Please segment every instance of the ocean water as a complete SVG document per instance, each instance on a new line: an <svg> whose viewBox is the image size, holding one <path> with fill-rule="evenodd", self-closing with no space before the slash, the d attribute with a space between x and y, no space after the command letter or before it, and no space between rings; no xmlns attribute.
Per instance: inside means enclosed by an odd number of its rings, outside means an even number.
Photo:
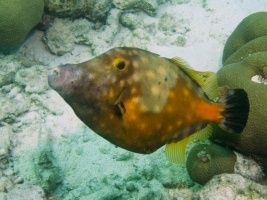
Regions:
<svg viewBox="0 0 267 200"><path fill-rule="evenodd" d="M77 117L71 108L56 91L49 87L47 80L48 75L53 73L55 67L68 63L80 63L91 59L115 47L135 47L147 50L168 58L178 56L184 59L196 70L216 72L223 67L222 59L224 46L228 38L240 22L250 14L267 10L266 0L234 0L230 1L212 0L119 0L45 1L42 23L35 27L17 47L1 47L0 60L0 200L56 199L71 200L138 199L158 200L203 199L267 199L267 189L263 165L247 156L246 152L238 152L234 174L219 174L203 185L198 183L189 174L185 164L172 163L164 156L165 146L153 153L145 155L131 152L118 147L96 134ZM258 82L265 81L266 68ZM0 18L0 32L4 20ZM195 174L202 174L196 166ZM263 152L262 161L267 156ZM0 6L6 3L0 0ZM207 177L212 173L205 172ZM14 33L11 25L10 31ZM263 136L262 141L267 141Z"/></svg>

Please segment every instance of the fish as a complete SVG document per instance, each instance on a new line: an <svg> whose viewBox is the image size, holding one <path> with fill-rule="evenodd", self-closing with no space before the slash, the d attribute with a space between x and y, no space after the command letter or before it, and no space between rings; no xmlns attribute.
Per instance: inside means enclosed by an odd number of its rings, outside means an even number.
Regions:
<svg viewBox="0 0 267 200"><path fill-rule="evenodd" d="M247 93L242 89L228 89L226 94L219 98L219 87L217 81L216 74L212 72L197 72L184 59L177 57L170 59L142 49L130 47L116 47L90 60L76 64L66 64L56 67L48 77L49 86L57 92L70 105L77 116L86 125L96 133L115 145L132 152L143 154L150 154L165 145L177 144L192 135L196 138L205 138L209 137L208 131L201 131L209 128L209 123L218 123L223 129L240 134L246 125L249 112L249 104Z"/></svg>

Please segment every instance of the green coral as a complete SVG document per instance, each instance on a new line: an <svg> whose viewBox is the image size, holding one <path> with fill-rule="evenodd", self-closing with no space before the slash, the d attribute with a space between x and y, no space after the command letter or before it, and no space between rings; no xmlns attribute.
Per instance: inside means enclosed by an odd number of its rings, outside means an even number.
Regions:
<svg viewBox="0 0 267 200"><path fill-rule="evenodd" d="M8 48L9 47L13 47L19 45L24 39L31 29L41 21L44 5L44 1L42 0L0 0L0 38L1 38L0 42L0 46Z"/></svg>
<svg viewBox="0 0 267 200"><path fill-rule="evenodd" d="M230 56L248 42L257 38L264 36L266 36L267 30L267 25L266 27L267 20L267 16L266 12L259 12L252 14L247 17L241 21L241 22L234 31L228 39L225 45L224 51L223 54L223 63L227 60L229 56ZM253 52L257 49L252 49ZM260 46L256 47L260 49Z"/></svg>
<svg viewBox="0 0 267 200"><path fill-rule="evenodd" d="M224 173L234 173L234 166L236 162L236 156L233 152L218 145L214 144L210 143L212 144L198 144L193 147L189 153L188 157L187 158L186 166L191 179L198 183L203 184L204 184L210 180L213 176Z"/></svg>
<svg viewBox="0 0 267 200"><path fill-rule="evenodd" d="M263 166L266 174L267 168L267 128L266 124L267 114L267 110L265 107L266 101L267 87L265 84L252 81L253 76L258 75L263 78L267 78L267 12L258 12L246 17L237 27L227 40L224 50L223 57L223 62L224 66L217 72L218 81L219 85L231 88L242 88L247 92L250 105L250 110L248 120L246 126L241 134L230 133L223 130L215 124L212 124L212 132L211 141L219 143L231 147L239 152L256 158ZM209 162L204 162L199 158L201 149L205 148L207 153L208 146L198 145L191 150L187 159L187 168L192 179L199 183L205 183L216 174L220 174L225 170L229 170L233 167L234 163L230 158L234 155L222 147L211 145L209 152L219 160L213 162L211 158ZM214 152L210 152L212 147Z"/></svg>
<svg viewBox="0 0 267 200"><path fill-rule="evenodd" d="M267 128L266 124L267 114L267 109L265 109L267 87L265 84L257 83L251 80L252 77L256 75L266 76L267 58L267 28L266 24L267 20L267 12L259 12L246 17L238 26L226 43L224 55L226 65L217 72L219 85L231 88L243 88L247 92L250 104L250 110L247 124L241 135L227 133L214 126L213 137L233 146L242 152L262 158L266 158L267 154ZM246 42L236 50L234 52L233 44L234 38L239 43L245 39L246 37ZM237 33L241 34L239 39ZM230 56L229 52L233 52Z"/></svg>

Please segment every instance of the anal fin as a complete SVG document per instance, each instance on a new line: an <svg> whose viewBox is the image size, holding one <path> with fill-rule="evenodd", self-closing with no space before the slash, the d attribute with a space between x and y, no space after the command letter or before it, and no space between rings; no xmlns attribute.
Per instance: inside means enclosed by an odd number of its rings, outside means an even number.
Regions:
<svg viewBox="0 0 267 200"><path fill-rule="evenodd" d="M186 145L192 141L195 140L199 140L203 141L207 139L211 136L212 132L212 128L211 125L207 125L205 128L175 143L170 143L166 145L165 154L165 155L167 158L169 160L174 163L179 164L185 164L186 162Z"/></svg>

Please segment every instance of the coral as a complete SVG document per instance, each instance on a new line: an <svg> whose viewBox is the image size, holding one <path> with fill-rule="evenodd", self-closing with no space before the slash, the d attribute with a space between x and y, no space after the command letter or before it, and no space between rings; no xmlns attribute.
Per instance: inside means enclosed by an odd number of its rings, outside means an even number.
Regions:
<svg viewBox="0 0 267 200"><path fill-rule="evenodd" d="M29 32L37 23L41 21L44 5L44 0L27 0L23 1L17 0L10 0L8 1L4 0L0 0L0 38L1 38L0 42L0 46L5 47L13 47L19 45L24 39Z"/></svg>
<svg viewBox="0 0 267 200"><path fill-rule="evenodd" d="M264 175L263 171L261 166L252 159L239 153L233 151L213 143L208 144L204 144L198 141L194 141L187 147L189 151L186 164L187 169L190 176L194 181L203 185L205 184L216 175L223 174L221 173L239 174L246 178L259 182L263 179Z"/></svg>
<svg viewBox="0 0 267 200"><path fill-rule="evenodd" d="M264 22L267 20L267 12L259 12L246 17L237 27L226 43L223 59L229 58L225 61L226 65L217 72L219 85L231 88L243 88L247 92L250 104L250 111L247 125L241 134L228 133L223 131L214 125L213 138L234 147L240 151L249 154L262 158L266 158L267 154L267 128L266 123L267 113L267 109L265 109L265 105L267 89L266 85L254 82L251 80L253 76L258 75L264 76L264 71L267 65L267 29ZM239 45L236 46L232 45L235 43ZM267 163L264 163L267 167Z"/></svg>
<svg viewBox="0 0 267 200"><path fill-rule="evenodd" d="M97 1L93 0L84 0L80 1L74 0L45 0L45 8L46 12L55 16L62 17L72 17L70 18L84 17L88 18L90 20L97 22L97 21L104 22L105 22L107 16L111 8L111 0L101 0Z"/></svg>
<svg viewBox="0 0 267 200"><path fill-rule="evenodd" d="M224 51L223 54L223 62L225 62L228 58L230 56L243 46L250 41L260 37L265 36L267 35L267 28L266 24L267 20L267 16L266 12L258 12L253 14L252 14L247 17L241 21L234 31L228 39L225 45ZM252 49L250 50L255 52L258 50L256 49ZM258 44L256 48L262 48Z"/></svg>
<svg viewBox="0 0 267 200"><path fill-rule="evenodd" d="M246 17L237 27L227 41L224 50L223 59L224 65L217 73L219 85L231 88L242 88L247 92L250 104L250 110L248 120L246 126L241 134L231 133L224 131L216 125L212 123L212 133L211 140L226 146L232 147L240 152L257 159L263 165L265 172L267 169L267 128L266 123L267 113L267 109L264 109L267 90L266 85L252 81L253 76L258 75L265 77L267 62L267 29L264 23L267 19L267 12L259 12ZM220 162L201 162L198 156L202 148L209 148L204 145L198 145L193 148L189 154L187 162L187 168L192 179L199 183L204 184L215 175L225 172L232 173L234 168L234 173L240 174L255 181L261 180L263 176L262 168L254 161L244 157L240 154L234 153L217 145L212 144L213 150L212 154L219 158ZM237 160L237 162L233 159L228 161L224 154L229 155ZM217 164L217 169L214 168Z"/></svg>
<svg viewBox="0 0 267 200"><path fill-rule="evenodd" d="M193 147L189 153L186 164L187 169L190 176L194 181L201 184L205 184L208 181L214 176L223 173L234 173L234 167L237 159L235 154L231 151L220 146L215 144L198 144Z"/></svg>

